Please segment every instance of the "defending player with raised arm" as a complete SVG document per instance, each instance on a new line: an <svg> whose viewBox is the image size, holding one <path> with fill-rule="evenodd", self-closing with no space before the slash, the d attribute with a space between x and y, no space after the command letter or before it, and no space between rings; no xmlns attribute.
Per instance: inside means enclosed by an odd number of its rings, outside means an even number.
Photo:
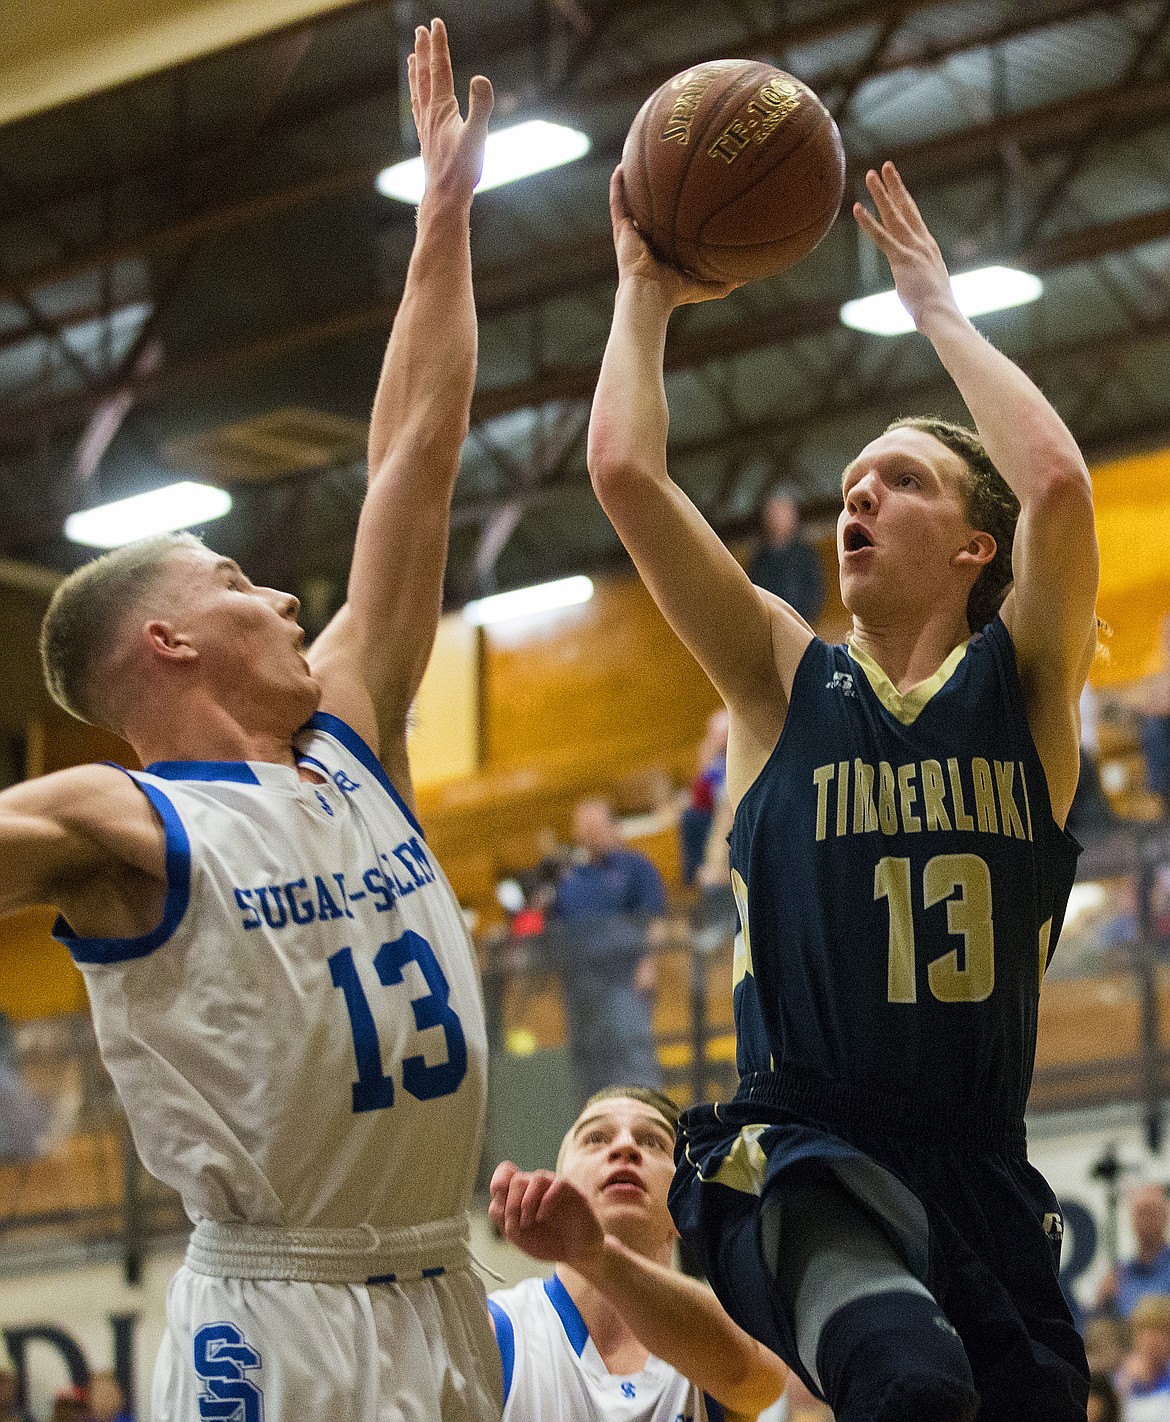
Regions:
<svg viewBox="0 0 1170 1422"><path fill-rule="evenodd" d="M649 1088L614 1086L594 1094L564 1138L555 1174L546 1170L525 1172L506 1161L496 1169L491 1184L490 1216L503 1235L534 1258L558 1264L553 1280L530 1279L489 1299L505 1364L505 1422L540 1422L555 1416L563 1422L601 1422L618 1415L626 1422L675 1422L676 1417L752 1419L777 1399L788 1377L781 1360L736 1326L708 1289L670 1267L677 1234L667 1208L678 1109L669 1098Z"/></svg>
<svg viewBox="0 0 1170 1422"><path fill-rule="evenodd" d="M466 1221L482 1128L487 1044L474 955L456 902L416 823L406 752L406 717L428 659L439 616L450 504L475 376L477 340L468 227L493 98L487 78L472 79L467 119L461 119L443 23L418 27L407 70L426 178L415 243L373 407L368 476L345 605L305 655L296 597L253 584L237 565L185 534L148 540L95 560L63 583L47 614L41 643L49 687L66 708L127 738L147 771L88 765L35 780L0 794L0 913L45 903L62 910L55 931L85 972L98 1038L147 1168L179 1190L196 1230L168 1295L168 1328L156 1368L152 1416L186 1422L205 1416L454 1419L498 1417L499 1381L482 1287L469 1268Z"/></svg>
<svg viewBox="0 0 1170 1422"><path fill-rule="evenodd" d="M856 204L855 220L888 258L899 294L968 405L976 432L927 416L896 421L845 467L837 539L841 592L854 624L848 646L830 648L783 602L757 589L668 474L663 354L669 314L680 304L726 295L655 262L626 213L619 169L610 190L620 286L590 425L589 467L596 492L659 606L719 690L729 711L728 792L735 811L729 866L741 922L734 973L740 1089L734 1104L684 1112L672 1209L730 1312L830 1400L839 1422L874 1418L986 1419L1083 1417L1085 1359L1055 1279L1062 1217L1055 1197L1025 1159L1023 1115L1033 1068L1039 985L1058 938L1079 847L1063 829L1077 780L1077 702L1096 644L1097 556L1088 470L1069 432L1037 387L958 312L940 251L892 163L865 177L877 216Z"/></svg>

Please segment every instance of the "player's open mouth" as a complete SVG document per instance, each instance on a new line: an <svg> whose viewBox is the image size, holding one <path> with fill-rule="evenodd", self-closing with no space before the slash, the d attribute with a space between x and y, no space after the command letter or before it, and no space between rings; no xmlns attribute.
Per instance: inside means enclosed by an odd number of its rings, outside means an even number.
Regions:
<svg viewBox="0 0 1170 1422"><path fill-rule="evenodd" d="M848 554L874 547L874 542L862 524L856 521L852 521L846 525L842 535L842 544L844 552Z"/></svg>
<svg viewBox="0 0 1170 1422"><path fill-rule="evenodd" d="M645 1193L645 1186L640 1177L633 1171L620 1170L607 1177L603 1185L603 1193L615 1188L619 1188L623 1190L635 1189L641 1193Z"/></svg>

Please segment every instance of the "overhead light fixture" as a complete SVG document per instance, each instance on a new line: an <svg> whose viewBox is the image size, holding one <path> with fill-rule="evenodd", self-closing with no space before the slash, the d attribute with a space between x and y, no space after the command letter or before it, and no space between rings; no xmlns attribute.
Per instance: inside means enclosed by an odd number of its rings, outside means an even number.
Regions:
<svg viewBox="0 0 1170 1422"><path fill-rule="evenodd" d="M1039 278L1029 273L1003 266L990 266L953 276L950 288L963 315L973 316L1030 302L1041 296L1043 286ZM847 302L841 307L840 318L847 327L889 337L914 330L914 322L895 291L891 290Z"/></svg>
<svg viewBox="0 0 1170 1422"><path fill-rule="evenodd" d="M486 142L482 175L475 191L484 191L579 159L589 151L592 143L586 134L563 125L536 119L489 133ZM425 176L421 156L389 166L378 174L374 184L383 195L416 205L420 202L424 192Z"/></svg>
<svg viewBox="0 0 1170 1422"><path fill-rule="evenodd" d="M592 597L594 589L592 580L582 574L563 579L493 595L469 603L462 609L465 620L475 626L480 626L584 603Z"/></svg>
<svg viewBox="0 0 1170 1422"><path fill-rule="evenodd" d="M64 530L66 537L76 543L98 548L109 549L156 534L203 524L225 515L232 507L232 498L224 489L188 481L184 481L72 514L66 520Z"/></svg>

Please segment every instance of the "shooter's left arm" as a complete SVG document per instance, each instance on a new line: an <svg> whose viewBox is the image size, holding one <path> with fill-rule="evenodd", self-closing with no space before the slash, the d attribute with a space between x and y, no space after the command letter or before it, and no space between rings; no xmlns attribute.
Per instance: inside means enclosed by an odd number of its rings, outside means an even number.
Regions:
<svg viewBox="0 0 1170 1422"><path fill-rule="evenodd" d="M470 206L480 167L493 94L486 78L473 78L467 121L460 119L444 26L437 21L416 31L416 47L409 64L412 107L427 175L414 247L374 401L368 444L369 485L359 520L345 606L313 646L310 662L323 685L322 709L336 711L374 744L401 792L410 794L405 744L407 717L431 652L441 609L451 499L467 428L476 369L477 337L470 253Z"/></svg>
<svg viewBox="0 0 1170 1422"><path fill-rule="evenodd" d="M1000 613L1013 639L1033 733L1047 774L1054 811L1062 821L1076 787L1078 728L1076 705L1095 651L1098 560L1089 472L1077 444L1055 410L1027 374L989 343L956 307L940 252L893 164L885 164L880 175L871 171L866 179L880 222L858 203L854 210L858 222L888 257L898 290L920 331L927 336L970 411L986 451L1022 506L1013 545L1013 585Z"/></svg>

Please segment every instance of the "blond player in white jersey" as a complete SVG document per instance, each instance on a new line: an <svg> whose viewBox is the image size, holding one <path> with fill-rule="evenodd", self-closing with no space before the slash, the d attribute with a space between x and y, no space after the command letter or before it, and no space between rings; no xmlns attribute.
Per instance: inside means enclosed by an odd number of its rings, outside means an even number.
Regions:
<svg viewBox="0 0 1170 1422"><path fill-rule="evenodd" d="M73 712L124 735L148 770L134 776L109 765L75 767L0 794L0 913L45 903L61 909L57 931L86 975L99 1041L147 1168L179 1191L195 1227L187 1258L168 1291L168 1327L156 1367L151 1416L167 1422L356 1419L362 1422L482 1422L499 1416L501 1371L481 1284L469 1268L466 1221L481 1137L487 1047L474 957L456 902L415 821L405 738L407 713L430 653L439 614L451 495L467 425L477 356L468 223L493 97L487 79L472 80L467 121L459 117L444 25L418 28L409 67L412 107L428 178L412 258L374 403L368 477L345 605L305 656L295 597L252 584L239 568L188 536L167 537L107 554L63 583L46 618L42 649L51 690Z"/></svg>
<svg viewBox="0 0 1170 1422"><path fill-rule="evenodd" d="M733 1323L707 1288L671 1269L676 1232L668 1208L678 1108L666 1095L645 1087L615 1086L593 1094L563 1140L556 1171L523 1172L508 1161L498 1167L491 1183L490 1217L505 1236L535 1258L558 1263L552 1279L531 1278L489 1297L504 1370L506 1422L745 1422L777 1400L789 1372L779 1358Z"/></svg>

